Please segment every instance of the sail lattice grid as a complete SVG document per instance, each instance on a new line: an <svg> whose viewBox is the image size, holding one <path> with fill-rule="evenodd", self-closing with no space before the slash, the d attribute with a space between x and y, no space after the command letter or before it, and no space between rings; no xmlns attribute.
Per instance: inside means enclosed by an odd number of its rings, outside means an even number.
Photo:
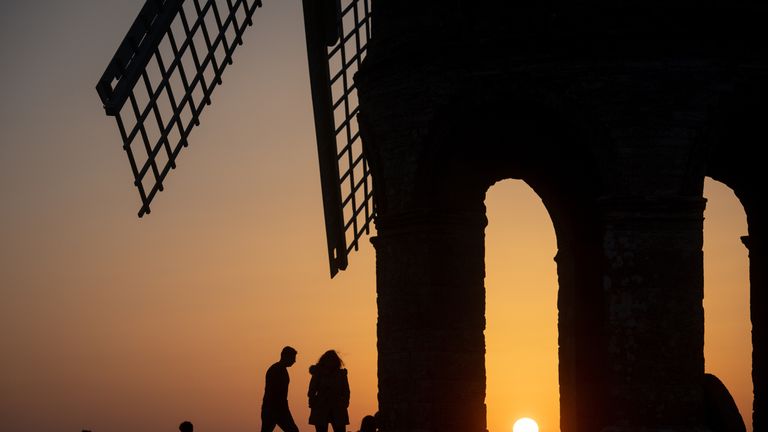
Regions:
<svg viewBox="0 0 768 432"><path fill-rule="evenodd" d="M224 70L232 63L234 50L241 44L244 31L251 25L254 12L261 4L261 0L147 0L97 85L97 89L107 114L115 117L141 202L139 216L149 213L152 201L163 185L170 170L175 169L180 151L188 145L190 132L199 124L202 110L211 103L212 92L221 84ZM358 248L360 239L368 233L375 214L372 179L364 154L357 118L359 107L354 76L362 64L372 35L370 0L303 0L307 45L331 276L347 267L349 253Z"/></svg>
<svg viewBox="0 0 768 432"><path fill-rule="evenodd" d="M252 22L252 15L261 4L261 0L147 0L96 87L107 113L115 118L141 200L140 216L150 212L150 204L157 193L163 190L163 183L170 170L176 167L176 161L181 150L188 145L188 138L193 128L200 123L200 116L205 106L210 105L212 92L222 83L222 75L227 66L231 64L234 50L242 43L243 32Z"/></svg>
<svg viewBox="0 0 768 432"><path fill-rule="evenodd" d="M370 0L332 0L324 2L304 0L304 11L317 138L331 275L347 268L349 252L358 249L360 239L369 232L375 213L373 201L373 186L368 164L364 156L361 138L357 120L359 106L354 76L359 69L365 56L372 34Z"/></svg>

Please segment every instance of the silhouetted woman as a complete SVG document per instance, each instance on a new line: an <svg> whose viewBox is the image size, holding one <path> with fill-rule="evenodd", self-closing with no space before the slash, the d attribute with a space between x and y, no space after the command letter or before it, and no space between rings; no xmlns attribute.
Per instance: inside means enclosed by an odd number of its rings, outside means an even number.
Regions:
<svg viewBox="0 0 768 432"><path fill-rule="evenodd" d="M334 432L344 432L349 421L347 409L349 404L350 393L347 375L347 370L342 368L343 362L334 350L329 350L322 355L316 364L310 367L309 371L312 376L309 385L308 395L310 411L309 423L315 426L317 432L327 432L329 423L332 427Z"/></svg>

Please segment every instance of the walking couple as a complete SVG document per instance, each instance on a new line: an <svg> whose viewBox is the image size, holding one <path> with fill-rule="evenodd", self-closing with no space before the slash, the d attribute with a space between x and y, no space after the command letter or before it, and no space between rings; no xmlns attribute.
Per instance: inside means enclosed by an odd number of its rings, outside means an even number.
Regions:
<svg viewBox="0 0 768 432"><path fill-rule="evenodd" d="M312 376L309 384L308 395L310 411L309 423L315 426L316 432L327 432L330 424L334 432L344 432L349 421L347 409L349 405L350 392L346 369L342 368L343 362L334 350L329 350L322 355L316 364L310 367L309 371ZM295 423L290 412L287 401L289 380L287 369L295 363L297 351L289 345L282 349L280 360L269 368L266 374L265 390L262 407L262 432L272 432L277 425L285 432L298 432L298 428Z"/></svg>

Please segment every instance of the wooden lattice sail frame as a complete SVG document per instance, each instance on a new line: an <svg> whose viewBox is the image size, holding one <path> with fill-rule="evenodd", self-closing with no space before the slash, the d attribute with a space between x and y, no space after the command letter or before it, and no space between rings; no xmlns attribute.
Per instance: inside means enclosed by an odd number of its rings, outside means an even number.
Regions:
<svg viewBox="0 0 768 432"><path fill-rule="evenodd" d="M331 276L347 267L349 254L358 248L360 238L368 234L375 212L373 201L373 190L369 167L363 153L357 118L359 109L356 86L353 78L365 56L372 33L370 0L348 0L344 2L321 2L303 0L308 54L323 198Z"/></svg>
<svg viewBox="0 0 768 432"><path fill-rule="evenodd" d="M253 24L252 15L263 3L259 0L147 0L96 86L107 115L115 117L141 202L138 217L150 213L150 205L170 171L176 168L179 153L190 144L188 139L194 127L199 125L202 111L211 101L212 92L222 83L223 72L233 61L233 52L242 42L243 32ZM372 182L364 156L356 117L358 112L357 90L353 78L365 55L371 36L371 15L370 0L303 0L308 54L331 277L347 267L349 253L358 247L359 239L368 233L374 215Z"/></svg>

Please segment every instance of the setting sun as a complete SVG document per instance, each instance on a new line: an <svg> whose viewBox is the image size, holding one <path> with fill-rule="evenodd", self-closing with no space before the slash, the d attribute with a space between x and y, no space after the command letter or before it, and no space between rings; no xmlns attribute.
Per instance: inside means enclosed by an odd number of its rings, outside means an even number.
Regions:
<svg viewBox="0 0 768 432"><path fill-rule="evenodd" d="M529 418L521 418L516 421L513 427L513 432L538 432L539 428L537 424L533 419Z"/></svg>

